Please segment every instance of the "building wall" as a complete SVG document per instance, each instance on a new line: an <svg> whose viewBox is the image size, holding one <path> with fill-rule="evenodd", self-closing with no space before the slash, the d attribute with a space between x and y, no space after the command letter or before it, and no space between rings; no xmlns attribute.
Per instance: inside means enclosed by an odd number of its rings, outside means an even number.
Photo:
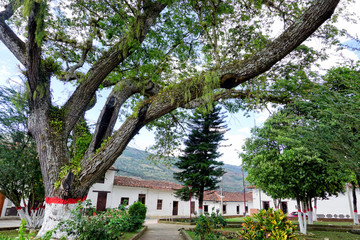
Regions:
<svg viewBox="0 0 360 240"><path fill-rule="evenodd" d="M352 218L353 211L352 202L352 193L350 188L344 194L340 194L337 196L332 196L325 200L317 200L317 214L325 215L330 214L334 217L335 213L337 216L341 214L345 216L348 215ZM275 208L274 206L273 199L269 196L268 196L261 190L261 201L259 195L259 189L253 189L253 203L254 209L260 209L260 202L269 201L269 203L271 208ZM287 202L288 208L289 213L297 210L297 204L295 200L288 199L284 199L283 202ZM357 205L360 206L360 193L359 189L356 189L357 199ZM350 194L350 200L348 199Z"/></svg>
<svg viewBox="0 0 360 240"><path fill-rule="evenodd" d="M349 215L352 219L353 210L352 201L353 203L352 195L352 191L353 190L349 189L343 194L339 194L336 198L336 196L331 197L327 200L323 200L317 201L317 214L325 214L323 215L330 214L335 214L340 215L338 214L346 215L344 216ZM357 203L358 209L359 211L360 205L360 193L359 189L356 189Z"/></svg>
<svg viewBox="0 0 360 240"><path fill-rule="evenodd" d="M7 198L5 198L4 201L3 207L1 212L0 213L1 214L0 217L9 216L9 213L14 213L15 208L15 205ZM17 212L15 212L16 213L12 216L17 216ZM13 211L10 211L11 210Z"/></svg>
<svg viewBox="0 0 360 240"><path fill-rule="evenodd" d="M107 198L107 208L117 208L121 202L121 198L129 198L129 205L131 205L138 200L140 194L145 194L145 205L147 208L147 217L168 217L173 216L173 211L174 201L178 202L178 216L188 217L190 212L190 203L187 201L182 201L174 196L173 191L169 191L153 189L132 187L118 186L113 186L110 193L108 193ZM90 190L87 199L90 199L95 206L97 199L97 192L93 192L98 189L102 189L99 183ZM161 210L157 210L157 204L158 200L162 200L162 206ZM195 203L195 210L198 206L197 201ZM191 201L195 201L194 197Z"/></svg>
<svg viewBox="0 0 360 240"><path fill-rule="evenodd" d="M264 202L268 202L269 203L269 207L275 209L275 207L273 199L269 196L264 193L261 189L253 189L253 209L263 209L263 204ZM295 211L297 211L296 202L296 201L289 199L282 199L281 202L285 202L287 205L288 213Z"/></svg>
<svg viewBox="0 0 360 240"><path fill-rule="evenodd" d="M226 206L226 212L222 214L224 215L222 216L228 216L243 215L245 211L244 204L243 200L238 202L223 202L223 205ZM217 209L221 214L221 202L211 201L204 201L203 205L205 206L206 204L208 207L208 213L210 214L213 212L217 213ZM248 206L248 210L247 215L249 215L249 212L252 207L253 209L253 202L246 202L246 206ZM238 213L237 209L238 207L239 211Z"/></svg>

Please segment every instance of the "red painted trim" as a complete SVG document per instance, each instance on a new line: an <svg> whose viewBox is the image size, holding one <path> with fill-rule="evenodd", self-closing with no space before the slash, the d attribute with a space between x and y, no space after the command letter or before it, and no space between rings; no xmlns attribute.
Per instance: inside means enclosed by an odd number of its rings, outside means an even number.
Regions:
<svg viewBox="0 0 360 240"><path fill-rule="evenodd" d="M21 207L16 207L16 210L21 210L23 208Z"/></svg>
<svg viewBox="0 0 360 240"><path fill-rule="evenodd" d="M47 197L45 198L45 202L48 204L75 204L79 202L79 201L81 202L86 200L87 196L86 196L82 198L78 198L72 199L73 198L67 199L63 199L55 197Z"/></svg>

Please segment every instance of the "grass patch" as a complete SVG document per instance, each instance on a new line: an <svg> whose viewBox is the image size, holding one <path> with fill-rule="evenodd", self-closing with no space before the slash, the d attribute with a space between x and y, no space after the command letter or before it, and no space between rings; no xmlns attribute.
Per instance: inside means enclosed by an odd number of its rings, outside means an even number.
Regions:
<svg viewBox="0 0 360 240"><path fill-rule="evenodd" d="M327 222L319 221L315 221L314 220L313 225L326 225L341 226L350 226L354 225L353 222ZM295 224L298 224L298 221L291 221Z"/></svg>
<svg viewBox="0 0 360 240"><path fill-rule="evenodd" d="M14 239L19 236L19 231L17 230L6 230L4 231L0 231L0 237L5 237L9 238ZM28 237L34 236L38 233L34 232L33 233L29 233L25 234L25 237L30 236Z"/></svg>
<svg viewBox="0 0 360 240"><path fill-rule="evenodd" d="M4 237L12 239L16 239L17 236L18 238L19 232L18 230L7 230L5 231L0 231L0 240L2 236L3 237ZM134 232L128 232L124 234L124 235L120 238L124 240L128 240L130 239L135 235L139 233L142 229L142 228ZM29 236L30 238L31 236L35 237L36 233L36 232L32 233L29 233L25 235L25 237Z"/></svg>
<svg viewBox="0 0 360 240"><path fill-rule="evenodd" d="M244 222L243 218L244 220L244 217L238 217L236 218L226 218L226 221L229 222Z"/></svg>
<svg viewBox="0 0 360 240"><path fill-rule="evenodd" d="M326 231L308 231L308 235L302 235L298 232L296 232L296 237L297 235L298 240L324 240L324 238L328 238L330 240L360 240L360 235L347 232ZM240 228L225 228L222 230L227 231L236 232L240 231Z"/></svg>
<svg viewBox="0 0 360 240"><path fill-rule="evenodd" d="M332 222L318 221L314 221L313 225L326 225L343 226L350 226L354 225L353 222ZM239 217L241 218L229 218L225 220L229 223L236 222L244 222L243 217ZM298 224L298 221L294 220L295 221L290 221L294 224Z"/></svg>
<svg viewBox="0 0 360 240"><path fill-rule="evenodd" d="M127 232L120 238L126 240L130 239L135 235L139 233L143 228L140 229L135 232Z"/></svg>
<svg viewBox="0 0 360 240"><path fill-rule="evenodd" d="M299 240L324 240L326 237L330 240L360 240L360 235L346 232L342 232L322 231L311 231L306 235L302 235L298 233L296 235L298 239ZM194 240L200 240L200 238L196 236L194 232L190 231L187 230L186 233ZM231 230L234 231L235 230L234 228L228 228L223 230L229 231ZM239 231L239 229L236 229L236 231L235 232Z"/></svg>
<svg viewBox="0 0 360 240"><path fill-rule="evenodd" d="M324 231L312 231L307 234L308 235L303 235L297 234L298 239L301 240L322 240L326 238L327 238L330 240L360 240L360 235L346 232L342 232Z"/></svg>

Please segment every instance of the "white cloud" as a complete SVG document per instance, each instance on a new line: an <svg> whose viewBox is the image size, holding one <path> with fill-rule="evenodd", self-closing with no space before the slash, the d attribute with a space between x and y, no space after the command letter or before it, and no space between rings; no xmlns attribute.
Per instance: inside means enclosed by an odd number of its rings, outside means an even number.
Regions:
<svg viewBox="0 0 360 240"><path fill-rule="evenodd" d="M1 65L0 68L0 76L3 78L8 78L11 74L8 70L6 66L7 65Z"/></svg>

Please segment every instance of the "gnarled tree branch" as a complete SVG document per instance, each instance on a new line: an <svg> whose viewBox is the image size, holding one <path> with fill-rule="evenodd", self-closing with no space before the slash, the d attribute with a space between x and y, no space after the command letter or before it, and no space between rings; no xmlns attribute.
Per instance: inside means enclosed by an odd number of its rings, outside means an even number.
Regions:
<svg viewBox="0 0 360 240"><path fill-rule="evenodd" d="M85 110L88 102L95 93L99 86L109 73L117 66L129 56L131 55L132 48L129 43L134 42L141 43L150 29L155 20L166 5L162 4L156 2L145 8L143 13L139 16L134 21L128 32L121 41L116 44L106 52L103 55L91 68L85 76L81 83L64 106L64 110L68 113L65 117L66 127L65 132L69 133L72 129L74 125Z"/></svg>
<svg viewBox="0 0 360 240"><path fill-rule="evenodd" d="M14 13L14 2L16 1L11 1L6 7L4 11L0 12L0 39L6 46L14 55L20 62L22 65L26 66L26 46L24 42L19 38L5 22L7 20L11 18Z"/></svg>
<svg viewBox="0 0 360 240"><path fill-rule="evenodd" d="M190 78L177 85L177 86L150 98L143 102L139 109L137 117L129 117L123 124L118 131L116 131L106 145L88 161L84 165L79 177L80 182L85 186L89 186L109 168L115 161L125 148L134 135L146 124L172 111L178 107L183 106L192 100L203 95L204 91L205 77L199 77L197 78ZM218 70L214 70L212 75L217 75L220 81L220 87L227 89L233 88L270 69L273 65L284 57L298 46L312 34L324 22L331 16L339 1L340 0L319 0L311 6L297 22L287 28L283 34L270 43L263 49L249 58ZM189 93L185 100L183 89Z"/></svg>

